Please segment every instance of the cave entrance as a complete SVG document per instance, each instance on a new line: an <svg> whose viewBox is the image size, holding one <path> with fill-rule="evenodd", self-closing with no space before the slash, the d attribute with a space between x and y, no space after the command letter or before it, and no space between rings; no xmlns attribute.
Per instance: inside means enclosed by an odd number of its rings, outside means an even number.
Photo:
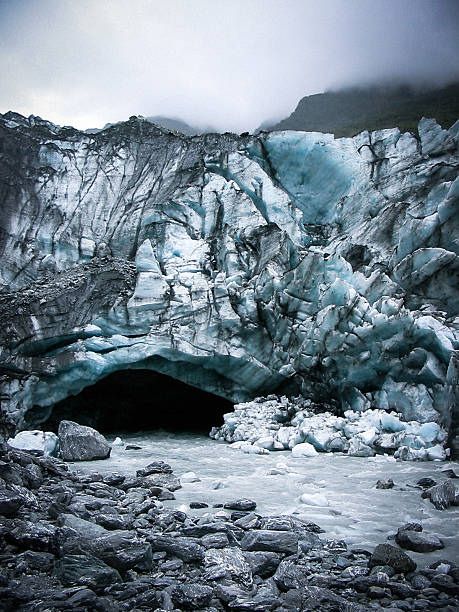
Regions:
<svg viewBox="0 0 459 612"><path fill-rule="evenodd" d="M186 384L168 376L149 370L134 370L130 369L114 372L74 396L70 396L55 405L49 418L41 427L45 430L56 431L61 420L72 420L80 424L91 426L104 433L144 431L163 429L167 431L195 432L208 433L213 426L220 426L223 422L223 414L233 410L233 404L228 400Z"/></svg>

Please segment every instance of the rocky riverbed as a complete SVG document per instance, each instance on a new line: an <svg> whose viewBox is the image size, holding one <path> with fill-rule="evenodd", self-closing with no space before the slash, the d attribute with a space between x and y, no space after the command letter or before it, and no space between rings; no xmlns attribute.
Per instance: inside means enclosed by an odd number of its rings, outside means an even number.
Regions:
<svg viewBox="0 0 459 612"><path fill-rule="evenodd" d="M74 610L250 610L257 611L332 610L363 611L371 609L408 610L456 610L459 603L459 575L449 540L440 557L424 566L416 561L420 555L434 554L410 552L439 545L429 523L412 522L399 530L395 541L382 536L377 546L360 547L328 534L313 520L299 514L265 512L257 504L257 494L238 498L236 487L216 488L221 501L215 502L210 495L189 494L195 484L189 472L176 471L158 455L146 461L144 448L129 449L127 445L113 451L111 460L69 466L58 459L12 448L3 453L0 465L1 560L1 609L23 611ZM127 475L112 471L129 454L144 464ZM451 473L443 473L446 463L431 464L448 488L454 481ZM408 493L419 501L432 482L424 481ZM423 500L450 523L457 509L436 510L428 499ZM390 495L393 491L386 479L374 493ZM342 457L346 461L353 460L370 467L370 459ZM187 513L179 495L188 489ZM209 444L233 453L237 451L209 440ZM400 514L398 524L401 528L405 518ZM141 446L128 439L130 447Z"/></svg>

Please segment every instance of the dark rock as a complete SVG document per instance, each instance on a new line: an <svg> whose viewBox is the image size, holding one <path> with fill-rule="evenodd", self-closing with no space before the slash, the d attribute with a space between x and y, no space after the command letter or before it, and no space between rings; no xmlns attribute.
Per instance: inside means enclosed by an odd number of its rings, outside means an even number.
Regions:
<svg viewBox="0 0 459 612"><path fill-rule="evenodd" d="M151 569L153 562L151 545L141 541L133 536L132 532L128 531L116 531L95 539L90 548L92 553L109 565L121 571L125 571L133 568L142 571L147 571Z"/></svg>
<svg viewBox="0 0 459 612"><path fill-rule="evenodd" d="M177 585L172 589L171 596L172 600L176 606L180 606L187 610L195 610L202 609L210 603L213 593L213 589L208 586L195 583L191 583L189 584Z"/></svg>
<svg viewBox="0 0 459 612"><path fill-rule="evenodd" d="M100 592L110 585L117 582L121 582L121 577L117 570L107 565L98 558L88 555L66 555L56 562L55 571L56 576L65 586L82 585L86 586L92 589L96 592Z"/></svg>
<svg viewBox="0 0 459 612"><path fill-rule="evenodd" d="M28 521L20 520L14 522L14 526L6 535L7 539L17 547L24 550L43 551L53 553L57 552L59 548L59 533L55 526L44 522L33 523Z"/></svg>
<svg viewBox="0 0 459 612"><path fill-rule="evenodd" d="M421 574L415 574L411 579L411 586L416 590L421 590L426 588L430 588L431 584L430 580Z"/></svg>
<svg viewBox="0 0 459 612"><path fill-rule="evenodd" d="M373 586L369 588L368 592L368 596L372 599L380 599L386 596L387 595L387 591L383 588L378 586Z"/></svg>
<svg viewBox="0 0 459 612"><path fill-rule="evenodd" d="M205 558L205 563L206 571L205 575L208 580L217 580L221 579L234 581L245 588L251 588L253 581L252 573L243 553L239 548L232 547L221 549L210 549L206 551Z"/></svg>
<svg viewBox="0 0 459 612"><path fill-rule="evenodd" d="M12 516L16 515L17 511L23 506L24 502L24 498L20 495L14 492L4 489L0 490L0 514L4 516Z"/></svg>
<svg viewBox="0 0 459 612"><path fill-rule="evenodd" d="M416 563L405 553L400 549L388 544L380 544L375 549L369 560L369 566L372 567L378 565L388 565L393 568L396 572L403 573L414 571L416 568Z"/></svg>
<svg viewBox="0 0 459 612"><path fill-rule="evenodd" d="M245 611L262 612L276 609L282 603L279 597L269 594L258 594L253 597L239 597L229 603L227 607L231 610L240 611Z"/></svg>
<svg viewBox="0 0 459 612"><path fill-rule="evenodd" d="M459 478L459 477L455 472L453 469L444 469L446 470L442 470L442 475L443 473L446 477L454 479Z"/></svg>
<svg viewBox="0 0 459 612"><path fill-rule="evenodd" d="M83 426L71 421L62 420L59 425L58 432L60 447L60 456L66 461L87 461L97 459L104 459L110 456L111 447L103 436L93 428L87 426Z"/></svg>
<svg viewBox="0 0 459 612"><path fill-rule="evenodd" d="M269 578L274 574L278 567L282 557L278 553L263 551L252 551L254 552L244 551L244 557L249 565L253 575L257 575L263 578Z"/></svg>
<svg viewBox="0 0 459 612"><path fill-rule="evenodd" d="M230 545L229 540L227 535L223 532L219 532L217 533L204 535L201 541L203 545L206 549L211 548L224 548Z"/></svg>
<svg viewBox="0 0 459 612"><path fill-rule="evenodd" d="M451 480L446 480L443 482L433 487L428 491L430 500L437 509L442 510L447 508L454 503L456 494L455 486Z"/></svg>
<svg viewBox="0 0 459 612"><path fill-rule="evenodd" d="M125 450L141 450L143 447L137 445L133 445L129 444L125 446Z"/></svg>
<svg viewBox="0 0 459 612"><path fill-rule="evenodd" d="M404 599L411 597L415 597L417 593L413 587L406 583L400 582L394 582L388 582L388 587L393 595L399 598Z"/></svg>
<svg viewBox="0 0 459 612"><path fill-rule="evenodd" d="M147 537L148 541L151 545L153 551L163 551L179 558L186 562L191 562L202 561L204 558L204 549L195 539L184 537L179 537L175 538L171 536L164 535L153 534Z"/></svg>
<svg viewBox="0 0 459 612"><path fill-rule="evenodd" d="M298 535L290 532L269 530L255 530L246 532L241 542L241 546L244 550L251 551L267 551L294 554L298 553Z"/></svg>
<svg viewBox="0 0 459 612"><path fill-rule="evenodd" d="M0 477L9 485L14 485L23 486L23 480L21 476L21 468L16 465L2 461L0 461Z"/></svg>
<svg viewBox="0 0 459 612"><path fill-rule="evenodd" d="M388 479L384 481L382 480L378 480L376 484L376 488L379 489L390 489L394 487L395 485L392 479Z"/></svg>
<svg viewBox="0 0 459 612"><path fill-rule="evenodd" d="M280 563L273 577L276 584L282 591L287 591L291 589L297 589L302 588L307 582L307 575L296 563L288 559L286 559Z"/></svg>
<svg viewBox="0 0 459 612"><path fill-rule="evenodd" d="M444 545L440 539L434 535L427 535L416 531L406 530L399 530L395 538L398 545L405 549L417 552L430 552L444 548Z"/></svg>
<svg viewBox="0 0 459 612"><path fill-rule="evenodd" d="M436 485L436 481L429 477L424 477L417 481L417 485L418 485L424 488L430 488Z"/></svg>
<svg viewBox="0 0 459 612"><path fill-rule="evenodd" d="M162 461L156 461L158 462L153 462L141 469L136 471L137 477L145 477L154 474L162 473L165 474L171 474L173 471L171 466Z"/></svg>
<svg viewBox="0 0 459 612"><path fill-rule="evenodd" d="M108 530L124 530L129 528L132 521L128 517L110 513L101 513L95 516L95 520L97 524L103 527Z"/></svg>
<svg viewBox="0 0 459 612"><path fill-rule="evenodd" d="M234 523L236 526L246 530L247 529L252 529L260 527L261 525L260 517L254 513L245 513L241 518L237 519Z"/></svg>
<svg viewBox="0 0 459 612"><path fill-rule="evenodd" d="M243 511L245 512L254 510L256 507L256 502L248 499L241 499L237 500L231 501L224 504L224 508L227 509L239 511Z"/></svg>
<svg viewBox="0 0 459 612"><path fill-rule="evenodd" d="M200 509L209 507L209 505L207 503L203 502L191 501L189 505L190 509Z"/></svg>
<svg viewBox="0 0 459 612"><path fill-rule="evenodd" d="M459 596L459 585L455 584L453 579L450 575L444 574L439 573L431 577L431 583L432 587L456 597Z"/></svg>
<svg viewBox="0 0 459 612"><path fill-rule="evenodd" d="M17 556L17 567L20 568L24 567L30 570L37 570L43 572L47 572L53 569L55 561L55 557L53 554L45 552L38 552L29 550Z"/></svg>
<svg viewBox="0 0 459 612"><path fill-rule="evenodd" d="M110 486L115 486L115 487L123 483L125 479L125 476L121 474L116 473L112 473L105 476L104 475L103 482L106 484Z"/></svg>
<svg viewBox="0 0 459 612"><path fill-rule="evenodd" d="M69 597L65 602L69 609L73 610L78 609L81 607L85 607L87 609L97 609L96 603L97 601L97 597L95 593L90 589L86 588L81 588Z"/></svg>

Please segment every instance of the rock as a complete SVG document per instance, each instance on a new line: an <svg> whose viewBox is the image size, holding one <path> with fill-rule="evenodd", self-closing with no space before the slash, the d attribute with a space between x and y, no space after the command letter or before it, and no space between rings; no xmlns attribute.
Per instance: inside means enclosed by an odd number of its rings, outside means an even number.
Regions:
<svg viewBox="0 0 459 612"><path fill-rule="evenodd" d="M130 569L136 569L140 571L149 571L152 567L152 548L150 544L143 542L137 538L129 531L115 531L94 539L89 548L93 554L115 569L124 572Z"/></svg>
<svg viewBox="0 0 459 612"><path fill-rule="evenodd" d="M228 502L224 504L224 508L227 509L241 511L253 511L256 507L256 502L246 499L240 499Z"/></svg>
<svg viewBox="0 0 459 612"><path fill-rule="evenodd" d="M429 489L429 494L430 500L433 504L438 510L443 510L447 508L454 503L456 494L455 486L451 480L445 480L444 482L437 485Z"/></svg>
<svg viewBox="0 0 459 612"><path fill-rule="evenodd" d="M189 504L190 509L200 509L209 507L210 506L206 503L204 502L200 502L194 501Z"/></svg>
<svg viewBox="0 0 459 612"><path fill-rule="evenodd" d="M137 470L136 473L137 477L144 477L149 476L152 474L171 474L173 471L171 466L162 461L156 461L149 464L144 468Z"/></svg>
<svg viewBox="0 0 459 612"><path fill-rule="evenodd" d="M298 553L298 535L290 532L269 530L256 530L246 532L241 542L242 549L248 551L266 551L293 554Z"/></svg>
<svg viewBox="0 0 459 612"><path fill-rule="evenodd" d="M232 548L212 549L206 550L204 563L206 570L206 574L207 579L212 580L229 579L246 588L252 587L252 572L243 552L239 548L231 547Z"/></svg>
<svg viewBox="0 0 459 612"><path fill-rule="evenodd" d="M123 581L117 570L109 566L99 559L89 555L65 555L56 562L55 569L56 577L61 581L64 586L75 586L80 585L89 587L98 593L103 592L105 588L115 583Z"/></svg>
<svg viewBox="0 0 459 612"><path fill-rule="evenodd" d="M20 549L24 550L41 551L53 553L57 552L59 548L60 535L55 526L43 521L33 523L29 521L21 520L16 520L6 535L7 539Z"/></svg>
<svg viewBox="0 0 459 612"><path fill-rule="evenodd" d="M297 566L293 561L286 559L280 563L273 577L276 584L282 591L287 591L291 589L302 589L306 583L307 585L307 576L303 569Z"/></svg>
<svg viewBox="0 0 459 612"><path fill-rule="evenodd" d="M212 599L213 591L211 587L196 583L188 583L190 584L178 585L174 587L171 593L172 600L176 606L182 607L186 610L196 610L201 609L208 605Z"/></svg>
<svg viewBox="0 0 459 612"><path fill-rule="evenodd" d="M14 492L4 489L0 490L0 514L4 516L14 516L24 503L24 498L20 495Z"/></svg>
<svg viewBox="0 0 459 612"><path fill-rule="evenodd" d="M218 532L220 533L208 534L202 537L202 545L207 549L213 548L218 549L228 547L230 543L227 534L222 532Z"/></svg>
<svg viewBox="0 0 459 612"><path fill-rule="evenodd" d="M428 535L414 531L406 530L399 530L396 536L396 541L402 548L417 552L430 552L434 550L438 550L444 548L444 545L440 539L433 535Z"/></svg>
<svg viewBox="0 0 459 612"><path fill-rule="evenodd" d="M104 459L110 456L111 448L103 436L93 428L80 425L74 422L65 420L60 422L58 430L58 434L60 447L60 456L66 461L87 461L97 459Z"/></svg>
<svg viewBox="0 0 459 612"><path fill-rule="evenodd" d="M430 488L436 485L436 481L429 477L425 477L418 480L416 484L424 488Z"/></svg>
<svg viewBox="0 0 459 612"><path fill-rule="evenodd" d="M262 551L252 551L254 552L244 551L244 557L250 567L252 574L260 576L262 578L269 578L274 574L281 560L280 554L272 552Z"/></svg>
<svg viewBox="0 0 459 612"><path fill-rule="evenodd" d="M393 568L396 572L403 573L413 572L416 568L416 563L405 553L401 550L389 544L379 544L375 549L369 560L369 567L380 565L387 565Z"/></svg>
<svg viewBox="0 0 459 612"><path fill-rule="evenodd" d="M454 470L449 468L450 469L442 470L442 474L446 475L444 476L446 477L454 479L459 478L459 477L455 472Z"/></svg>
<svg viewBox="0 0 459 612"><path fill-rule="evenodd" d="M153 551L163 551L179 558L188 563L191 562L198 562L204 560L204 549L195 539L186 537L179 537L175 538L167 535L152 534L146 538L150 544Z"/></svg>
<svg viewBox="0 0 459 612"><path fill-rule="evenodd" d="M395 486L393 481L392 479L388 479L384 481L382 480L378 480L376 484L376 488L379 489L390 489L394 487Z"/></svg>

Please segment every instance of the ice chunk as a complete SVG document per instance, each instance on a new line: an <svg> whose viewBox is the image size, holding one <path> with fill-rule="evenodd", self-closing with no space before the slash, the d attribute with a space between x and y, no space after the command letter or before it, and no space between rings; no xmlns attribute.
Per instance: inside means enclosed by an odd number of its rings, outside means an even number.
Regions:
<svg viewBox="0 0 459 612"><path fill-rule="evenodd" d="M189 483L200 482L200 478L193 472L191 471L189 472L183 473L180 477L180 481L184 483Z"/></svg>
<svg viewBox="0 0 459 612"><path fill-rule="evenodd" d="M375 456L375 451L371 447L367 445L357 436L351 438L349 445L348 454L352 456L365 457Z"/></svg>
<svg viewBox="0 0 459 612"><path fill-rule="evenodd" d="M423 424L419 429L418 435L423 438L427 442L433 442L437 439L440 432L440 426L436 423L432 422L428 422Z"/></svg>
<svg viewBox="0 0 459 612"><path fill-rule="evenodd" d="M59 441L57 435L51 432L45 432L38 430L32 430L28 431L24 431L20 432L13 438L8 439L8 443L11 447L23 450L33 451L34 450L43 451L45 455L56 455L58 450L58 445Z"/></svg>
<svg viewBox="0 0 459 612"><path fill-rule="evenodd" d="M292 450L292 457L313 457L318 455L317 451L312 444L306 442L302 443L296 445Z"/></svg>
<svg viewBox="0 0 459 612"><path fill-rule="evenodd" d="M381 421L381 425L382 429L391 432L396 432L401 431L405 429L405 424L401 422L399 417L392 413L382 412L380 417Z"/></svg>
<svg viewBox="0 0 459 612"><path fill-rule="evenodd" d="M326 507L329 506L329 502L327 498L323 494L317 493L305 493L300 496L300 502L306 505L322 507Z"/></svg>
<svg viewBox="0 0 459 612"><path fill-rule="evenodd" d="M429 460L438 460L443 461L447 458L449 449L444 449L442 445L438 444L432 447L428 448L427 449L427 455Z"/></svg>
<svg viewBox="0 0 459 612"><path fill-rule="evenodd" d="M124 446L125 443L123 441L120 437L116 437L114 441L110 444L113 446Z"/></svg>
<svg viewBox="0 0 459 612"><path fill-rule="evenodd" d="M150 240L146 238L137 251L135 260L137 272L154 272L157 274L162 274Z"/></svg>

